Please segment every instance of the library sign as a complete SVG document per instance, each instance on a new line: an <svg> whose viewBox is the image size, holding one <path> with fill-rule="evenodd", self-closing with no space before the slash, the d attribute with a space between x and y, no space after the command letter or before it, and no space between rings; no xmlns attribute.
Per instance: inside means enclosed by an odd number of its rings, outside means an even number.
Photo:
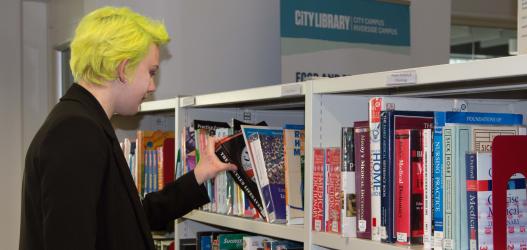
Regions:
<svg viewBox="0 0 527 250"><path fill-rule="evenodd" d="M410 47L410 18L409 5L372 0L281 0L280 10L281 14L282 62L282 82L302 81L307 77L334 77L345 75L346 65L342 67L328 68L320 71L323 60L333 60L328 65L335 65L340 63L334 61L336 57L331 53L322 53L331 51L354 49L375 46ZM312 54L315 67L305 63L310 59L301 56L294 60L296 55ZM295 63L299 65L305 65L304 69L295 67ZM309 69L318 69L318 72Z"/></svg>

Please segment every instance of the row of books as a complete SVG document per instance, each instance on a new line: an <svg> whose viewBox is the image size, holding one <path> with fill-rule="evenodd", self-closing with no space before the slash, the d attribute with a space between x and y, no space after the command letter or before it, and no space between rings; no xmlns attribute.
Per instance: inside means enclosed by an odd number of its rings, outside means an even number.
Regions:
<svg viewBox="0 0 527 250"><path fill-rule="evenodd" d="M150 192L154 192L160 190L168 183L172 182L174 178L175 161L174 156L175 149L174 146L174 132L170 131L160 131L138 130L136 133L136 138L124 138L120 144L125 158L130 170L138 191L141 197Z"/></svg>
<svg viewBox="0 0 527 250"><path fill-rule="evenodd" d="M298 242L272 238L270 237L239 232L213 231L201 231L196 233L195 248L191 245L188 245L186 249L207 250L221 249L222 250L290 250L303 249L303 244Z"/></svg>
<svg viewBox="0 0 527 250"><path fill-rule="evenodd" d="M471 112L484 110L486 103L468 100L430 99L387 97L374 97L369 100L369 116L367 121L359 121L343 129L341 148L314 148L313 208L312 229L316 231L325 231L390 243L409 244L424 244L424 248L447 249L492 249L492 219L490 189L491 145L494 137L500 135L526 135L522 114ZM525 177L519 176L509 182L508 207L508 221L509 245L516 250L526 246L527 236L525 232L527 205L525 197ZM349 228L348 214L356 215L354 228ZM462 101L464 112L450 111ZM491 104L495 108L501 104L506 110L508 102ZM352 209L344 208L348 203ZM352 161L354 167L348 167Z"/></svg>
<svg viewBox="0 0 527 250"><path fill-rule="evenodd" d="M286 125L284 129L275 127L268 127L264 121L258 124L249 124L233 119L232 124L214 121L195 120L192 127L186 127L182 133L181 155L176 172L180 175L192 170L199 161L199 152L200 144L206 143L206 137L212 135L225 137L217 146L216 153L221 161L233 163L239 168L235 171L229 171L225 173L220 173L217 177L206 183L207 188L211 202L203 207L202 210L232 215L248 217L274 223L303 224L304 217L303 184L304 133L303 126L295 125Z"/></svg>

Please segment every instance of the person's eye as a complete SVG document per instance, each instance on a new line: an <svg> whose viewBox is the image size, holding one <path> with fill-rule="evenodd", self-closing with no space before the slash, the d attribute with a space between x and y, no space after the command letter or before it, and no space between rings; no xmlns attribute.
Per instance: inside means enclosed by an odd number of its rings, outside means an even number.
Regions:
<svg viewBox="0 0 527 250"><path fill-rule="evenodd" d="M154 77L155 76L157 71L155 70L153 70L149 72L151 77Z"/></svg>

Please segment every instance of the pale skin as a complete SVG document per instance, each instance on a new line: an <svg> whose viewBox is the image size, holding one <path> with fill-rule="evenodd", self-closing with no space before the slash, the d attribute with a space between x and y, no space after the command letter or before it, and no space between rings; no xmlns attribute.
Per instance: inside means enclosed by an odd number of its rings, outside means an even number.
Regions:
<svg viewBox="0 0 527 250"><path fill-rule="evenodd" d="M79 84L89 91L98 101L104 110L109 119L116 113L122 115L133 115L137 113L139 106L148 94L153 93L156 89L154 77L159 68L159 48L155 45L151 45L147 54L143 60L139 63L134 72L131 73L132 77L127 76L125 70L129 60L123 60L116 70L118 78L114 80L107 81L100 85L80 80ZM201 152L200 160L194 170L197 183L201 184L214 177L219 173L226 170L236 170L236 165L222 163L214 153L216 144L222 138L213 137L209 137L206 145L200 145L200 151Z"/></svg>

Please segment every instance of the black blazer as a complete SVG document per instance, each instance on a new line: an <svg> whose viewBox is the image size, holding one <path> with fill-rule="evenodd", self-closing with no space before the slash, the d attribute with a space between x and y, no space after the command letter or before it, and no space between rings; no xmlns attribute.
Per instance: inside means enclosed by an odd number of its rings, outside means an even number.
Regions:
<svg viewBox="0 0 527 250"><path fill-rule="evenodd" d="M138 193L112 126L104 111L94 96L81 86L74 84L51 112L33 140L27 152L23 180L20 241L19 250L100 249L149 249L153 250L154 246L150 230L157 230L166 226L168 222L182 216L197 207L209 202L205 187L197 184L193 171L188 173L158 192L148 194L141 203Z"/></svg>

